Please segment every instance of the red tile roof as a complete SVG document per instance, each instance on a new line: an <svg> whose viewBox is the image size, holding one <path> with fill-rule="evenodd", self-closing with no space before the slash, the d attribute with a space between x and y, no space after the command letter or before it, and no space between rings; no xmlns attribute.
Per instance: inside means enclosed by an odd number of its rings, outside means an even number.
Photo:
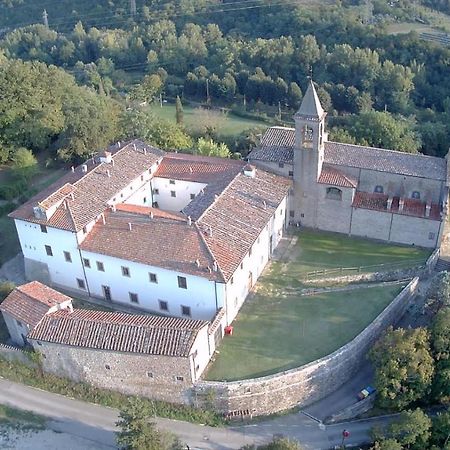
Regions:
<svg viewBox="0 0 450 450"><path fill-rule="evenodd" d="M149 146L140 141L136 140L119 147L110 148L113 152L112 163L98 163L98 159L90 160L84 165L88 169L85 174L81 165L74 172L70 172L48 188L40 193L11 213L10 217L72 231L78 231L98 217L107 207L109 201L135 179L163 157L164 151ZM34 216L33 207L42 202L46 204L52 204L61 198L65 199L49 220L38 219Z"/></svg>
<svg viewBox="0 0 450 450"><path fill-rule="evenodd" d="M71 298L56 291L51 288L36 281L34 281L15 288L0 305L0 310L27 324L32 328L48 313L49 309L64 302L71 301Z"/></svg>
<svg viewBox="0 0 450 450"><path fill-rule="evenodd" d="M47 315L31 332L28 336L29 339L80 347L121 352L138 353L179 357L187 357L191 352L192 346L199 331L204 327L208 326L208 322L204 321L147 315L132 315L123 313L96 311L77 309L72 312L66 311L60 311Z"/></svg>
<svg viewBox="0 0 450 450"><path fill-rule="evenodd" d="M399 197L393 197L393 198L390 210L387 209L388 195L376 193L358 192L355 195L353 203L353 207L359 208L370 209L389 212L417 217L426 218L426 203L418 199L404 198L404 204L402 212L399 208ZM430 214L428 218L434 220L441 220L440 212L440 208L438 204L432 203L431 205Z"/></svg>
<svg viewBox="0 0 450 450"><path fill-rule="evenodd" d="M106 224L98 222L80 246L82 250L106 255L156 267L160 267L177 272L205 277L212 280L223 281L220 273L213 270L214 259L203 239L202 234L194 222L190 225L179 217L170 218L145 215L117 210L116 212L109 211L105 214ZM166 215L171 216L171 212Z"/></svg>
<svg viewBox="0 0 450 450"><path fill-rule="evenodd" d="M176 220L186 221L186 217L181 213L171 212L166 211L156 208L144 206L122 203L115 206L117 211L127 212L146 216L150 217L152 216L155 218L164 218Z"/></svg>
<svg viewBox="0 0 450 450"><path fill-rule="evenodd" d="M352 177L347 175L336 169L323 165L321 173L318 182L324 184L332 185L335 186L352 188L356 188L358 183L357 180Z"/></svg>
<svg viewBox="0 0 450 450"><path fill-rule="evenodd" d="M242 168L246 164L243 161L223 158L177 153L167 154L159 166L155 176L157 177L187 181L206 183L208 184L217 182L221 179L231 180Z"/></svg>

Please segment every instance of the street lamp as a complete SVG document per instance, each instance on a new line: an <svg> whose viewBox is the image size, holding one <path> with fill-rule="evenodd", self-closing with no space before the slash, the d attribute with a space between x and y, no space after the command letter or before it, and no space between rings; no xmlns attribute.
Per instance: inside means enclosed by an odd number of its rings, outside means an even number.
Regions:
<svg viewBox="0 0 450 450"><path fill-rule="evenodd" d="M350 432L348 430L344 429L342 433L342 440L341 447L344 448L345 448L344 443L345 439L349 437L350 436Z"/></svg>

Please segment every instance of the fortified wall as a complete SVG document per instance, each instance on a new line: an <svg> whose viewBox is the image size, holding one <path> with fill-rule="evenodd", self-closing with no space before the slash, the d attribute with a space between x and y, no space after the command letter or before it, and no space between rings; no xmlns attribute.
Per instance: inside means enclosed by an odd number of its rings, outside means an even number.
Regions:
<svg viewBox="0 0 450 450"><path fill-rule="evenodd" d="M416 294L419 278L415 277L384 310L380 313L378 317L350 342L329 355L300 367L265 377L232 382L210 382L204 381L196 383L193 390L195 401L200 405L212 402L216 409L224 413L247 410L254 415L260 415L269 414L297 406L304 407L319 400L334 391L356 373L363 359L371 347L389 325L394 325L403 314Z"/></svg>

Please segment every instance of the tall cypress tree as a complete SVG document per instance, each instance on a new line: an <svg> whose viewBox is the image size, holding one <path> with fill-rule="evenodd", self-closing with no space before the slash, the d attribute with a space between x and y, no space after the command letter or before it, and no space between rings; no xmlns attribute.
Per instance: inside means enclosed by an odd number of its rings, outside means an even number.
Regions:
<svg viewBox="0 0 450 450"><path fill-rule="evenodd" d="M184 120L183 109L182 103L178 95L176 98L176 122L178 125L182 125Z"/></svg>

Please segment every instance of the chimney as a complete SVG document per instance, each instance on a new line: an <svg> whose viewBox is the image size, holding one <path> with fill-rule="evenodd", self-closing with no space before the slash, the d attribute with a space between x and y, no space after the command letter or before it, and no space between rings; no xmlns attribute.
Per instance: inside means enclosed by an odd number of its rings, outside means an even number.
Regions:
<svg viewBox="0 0 450 450"><path fill-rule="evenodd" d="M88 169L88 166L85 164L84 163L81 167L82 169L82 173L87 173Z"/></svg>
<svg viewBox="0 0 450 450"><path fill-rule="evenodd" d="M391 210L392 206L393 198L392 196L389 196L387 202L387 210Z"/></svg>
<svg viewBox="0 0 450 450"><path fill-rule="evenodd" d="M216 273L218 270L218 265L216 261L214 261L213 268L213 269Z"/></svg>
<svg viewBox="0 0 450 450"><path fill-rule="evenodd" d="M102 213L101 216L102 222L104 226L106 223L106 221L104 213Z"/></svg>
<svg viewBox="0 0 450 450"><path fill-rule="evenodd" d="M145 147L144 146L143 151L144 155L147 155L147 151Z"/></svg>
<svg viewBox="0 0 450 450"><path fill-rule="evenodd" d="M108 168L106 171L107 176L110 178L111 176L111 174Z"/></svg>
<svg viewBox="0 0 450 450"><path fill-rule="evenodd" d="M121 143L121 141L118 141L117 144L117 145L120 149Z"/></svg>
<svg viewBox="0 0 450 450"><path fill-rule="evenodd" d="M71 201L72 200L73 202L74 198L74 195L72 191L70 194Z"/></svg>
<svg viewBox="0 0 450 450"><path fill-rule="evenodd" d="M128 223L129 231L132 231L132 223L130 223L132 222Z"/></svg>
<svg viewBox="0 0 450 450"><path fill-rule="evenodd" d="M195 263L198 269L200 266L200 262L197 258L195 262Z"/></svg>
<svg viewBox="0 0 450 450"><path fill-rule="evenodd" d="M212 236L212 228L213 227L209 226L208 230L208 234L211 238Z"/></svg>
<svg viewBox="0 0 450 450"><path fill-rule="evenodd" d="M253 178L257 177L256 176L256 168L253 166L249 164L248 164L244 166L243 170L243 174L248 177Z"/></svg>
<svg viewBox="0 0 450 450"><path fill-rule="evenodd" d="M404 199L405 198L401 197L399 199L399 212L402 212L404 207Z"/></svg>
<svg viewBox="0 0 450 450"><path fill-rule="evenodd" d="M193 173L193 171L192 167L189 167L190 174L191 173Z"/></svg>
<svg viewBox="0 0 450 450"><path fill-rule="evenodd" d="M150 219L153 219L154 215L153 216L153 211L150 211Z"/></svg>
<svg viewBox="0 0 450 450"><path fill-rule="evenodd" d="M115 163L114 159L111 159L111 163L114 168Z"/></svg>
<svg viewBox="0 0 450 450"><path fill-rule="evenodd" d="M64 200L63 203L64 209L66 210L68 205L67 204L67 200Z"/></svg>
<svg viewBox="0 0 450 450"><path fill-rule="evenodd" d="M431 207L431 202L427 202L426 204L425 213L425 217L430 217Z"/></svg>
<svg viewBox="0 0 450 450"><path fill-rule="evenodd" d="M136 151L136 145L137 144L133 143L133 150Z"/></svg>
<svg viewBox="0 0 450 450"><path fill-rule="evenodd" d="M188 216L187 221L188 225L191 226L192 224L192 220L190 216Z"/></svg>
<svg viewBox="0 0 450 450"><path fill-rule="evenodd" d="M74 166L71 166L71 170L73 174L75 171L75 170Z"/></svg>
<svg viewBox="0 0 450 450"><path fill-rule="evenodd" d="M116 210L116 206L114 203L111 207L112 211L115 212Z"/></svg>
<svg viewBox="0 0 450 450"><path fill-rule="evenodd" d="M265 209L267 205L265 200L263 200L263 205L264 209Z"/></svg>

